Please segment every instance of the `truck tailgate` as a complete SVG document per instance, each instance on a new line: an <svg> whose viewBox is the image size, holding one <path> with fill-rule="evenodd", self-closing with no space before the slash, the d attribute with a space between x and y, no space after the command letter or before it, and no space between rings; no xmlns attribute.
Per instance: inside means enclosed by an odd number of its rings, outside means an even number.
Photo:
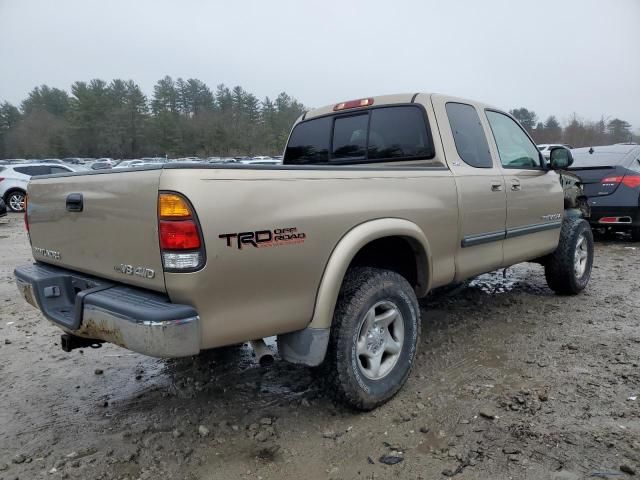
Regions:
<svg viewBox="0 0 640 480"><path fill-rule="evenodd" d="M165 291L163 271L158 236L157 205L159 179L163 169L55 176L33 179L28 186L28 211L29 228L34 258L39 261L100 277L158 291Z"/></svg>

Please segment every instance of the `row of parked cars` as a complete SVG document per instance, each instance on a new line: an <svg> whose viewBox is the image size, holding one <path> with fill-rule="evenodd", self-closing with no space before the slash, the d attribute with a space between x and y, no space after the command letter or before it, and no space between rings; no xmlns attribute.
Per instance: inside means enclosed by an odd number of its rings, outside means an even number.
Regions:
<svg viewBox="0 0 640 480"><path fill-rule="evenodd" d="M162 157L153 157L115 161L111 159L101 159L96 162L91 164L90 168L94 170L103 169L110 169L137 168L167 163L201 163L232 164L234 163L245 164L277 165L282 163L282 156L244 156L242 157L209 157L205 158L193 157L186 157L173 159L169 159Z"/></svg>
<svg viewBox="0 0 640 480"><path fill-rule="evenodd" d="M168 159L164 157L146 157L138 159L116 160L109 158L76 158L32 160L16 159L0 160L0 217L6 215L7 209L16 212L24 212L27 186L31 177L35 176L56 174L90 170L125 169L134 169L168 163L197 163L275 165L282 163L282 156L245 156L241 157L210 157L206 158L188 157L173 159Z"/></svg>

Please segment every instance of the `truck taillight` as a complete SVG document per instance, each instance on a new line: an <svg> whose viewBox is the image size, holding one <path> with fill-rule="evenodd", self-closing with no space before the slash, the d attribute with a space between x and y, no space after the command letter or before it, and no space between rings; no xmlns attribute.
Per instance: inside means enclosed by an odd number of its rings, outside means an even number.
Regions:
<svg viewBox="0 0 640 480"><path fill-rule="evenodd" d="M202 235L196 215L191 205L182 195L168 192L160 192L158 200L159 238L164 270L168 271L181 272L198 270L204 266L205 260L204 245Z"/></svg>
<svg viewBox="0 0 640 480"><path fill-rule="evenodd" d="M200 238L197 225L192 219L179 221L171 220L160 220L159 229L160 227L160 245L163 250L187 250L200 248Z"/></svg>

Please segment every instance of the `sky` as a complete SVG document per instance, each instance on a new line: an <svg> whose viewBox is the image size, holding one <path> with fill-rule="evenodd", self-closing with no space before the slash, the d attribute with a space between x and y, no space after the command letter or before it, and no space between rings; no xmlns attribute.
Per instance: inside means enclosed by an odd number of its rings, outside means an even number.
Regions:
<svg viewBox="0 0 640 480"><path fill-rule="evenodd" d="M68 90L75 80L124 78L136 81L149 96L157 80L165 76L201 79L214 89L217 84L238 85L262 98L284 91L310 107L380 94L425 91L471 98L505 109L524 107L535 110L541 120L554 113L563 124L574 113L587 120L618 117L631 122L635 131L640 131L640 0L319 0L226 0L0 0L0 99L18 104L34 86L43 84Z"/></svg>

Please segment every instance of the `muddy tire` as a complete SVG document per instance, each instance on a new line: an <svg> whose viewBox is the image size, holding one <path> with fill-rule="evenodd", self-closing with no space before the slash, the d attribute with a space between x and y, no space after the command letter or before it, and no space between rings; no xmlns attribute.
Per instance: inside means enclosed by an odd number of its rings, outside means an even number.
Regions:
<svg viewBox="0 0 640 480"><path fill-rule="evenodd" d="M405 278L394 272L374 268L358 267L349 270L344 280L335 309L327 354L321 367L329 393L339 401L359 410L370 410L384 403L394 396L407 380L414 362L421 329L420 311L414 290Z"/></svg>
<svg viewBox="0 0 640 480"><path fill-rule="evenodd" d="M593 263L594 251L594 240L590 225L584 219L564 219L561 230L559 244L555 252L548 256L545 262L545 275L548 286L558 294L563 295L573 295L582 291L589 282Z"/></svg>

